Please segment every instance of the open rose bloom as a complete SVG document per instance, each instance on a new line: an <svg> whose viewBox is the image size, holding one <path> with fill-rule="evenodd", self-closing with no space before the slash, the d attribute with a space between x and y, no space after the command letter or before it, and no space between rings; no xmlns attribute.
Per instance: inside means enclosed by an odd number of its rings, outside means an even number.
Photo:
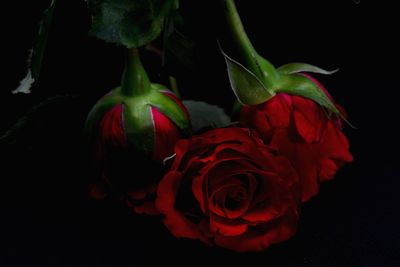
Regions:
<svg viewBox="0 0 400 267"><path fill-rule="evenodd" d="M210 245L216 245L236 251L261 251L271 244L287 240L295 233L299 212L299 186L297 174L286 157L275 155L273 151L263 143L253 131L241 128L223 128L210 131L192 138L178 141L175 150L176 155L171 168L159 184L157 193L156 206L159 212L165 216L164 223L169 230L177 237L198 239Z"/></svg>

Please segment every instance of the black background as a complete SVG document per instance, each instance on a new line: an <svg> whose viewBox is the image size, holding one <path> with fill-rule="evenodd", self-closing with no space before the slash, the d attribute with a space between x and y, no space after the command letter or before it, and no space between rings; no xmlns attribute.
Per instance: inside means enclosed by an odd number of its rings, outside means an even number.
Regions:
<svg viewBox="0 0 400 267"><path fill-rule="evenodd" d="M83 1L59 1L40 80L34 87L31 95L13 95L9 92L16 87L25 73L26 60L41 11L46 5L46 1L12 1L2 4L2 48L1 52L2 77L0 115L0 131L4 132L33 106L52 96L69 95L55 101L36 114L26 131L18 133L15 145L1 145L0 214L0 266L145 266L159 264L189 265L204 264L283 266L400 266L399 197L400 178L398 170L399 161L398 114L398 64L399 56L398 27L400 23L394 3L382 1L337 1L236 1L249 35L258 51L276 65L302 60L328 69L341 68L335 75L316 77L328 88L339 103L346 107L351 121L358 129L345 129L356 161L341 170L334 181L324 184L319 195L303 206L298 233L289 241L272 247L263 253L239 254L216 248L209 248L196 241L177 240L155 219L133 215L115 202L97 203L86 197L85 191L88 178L92 175L90 159L85 148L82 130L86 114L98 98L119 84L123 63L123 50L86 36L91 21ZM163 81L166 73L171 72L177 76L183 98L203 100L220 105L229 111L234 99L229 87L223 59L217 48L216 38L220 39L224 47L235 57L218 9L218 1L185 1L182 5L186 20L185 30L196 40L196 66L189 68L171 62L166 70L161 68L157 57L147 52L143 56L153 81Z"/></svg>

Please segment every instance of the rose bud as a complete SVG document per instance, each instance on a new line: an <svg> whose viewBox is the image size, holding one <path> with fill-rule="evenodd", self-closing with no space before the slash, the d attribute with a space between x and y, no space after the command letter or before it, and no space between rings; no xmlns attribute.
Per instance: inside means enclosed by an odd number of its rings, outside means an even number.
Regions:
<svg viewBox="0 0 400 267"><path fill-rule="evenodd" d="M300 204L298 181L298 176L286 157L275 155L271 149L265 145L255 132L242 128L218 128L190 138L178 141L175 148L176 155L173 161L171 169L160 182L157 191L156 206L159 212L165 215L164 223L174 236L183 238L198 239L209 245L214 245L240 252L251 251L260 251L272 244L284 241L293 236L296 230Z"/></svg>
<svg viewBox="0 0 400 267"><path fill-rule="evenodd" d="M103 196L105 188L126 192L130 192L137 189L143 191L144 186L150 186L158 173L156 171L166 157L171 156L176 141L187 134L190 128L188 112L178 98L170 91L161 85L151 83L141 63L137 49L132 49L129 53L128 60L122 80L122 85L115 89L98 101L89 114L86 123L86 132L94 145L96 163L102 178L92 189L92 195Z"/></svg>
<svg viewBox="0 0 400 267"><path fill-rule="evenodd" d="M248 127L257 130L267 144L276 149L278 154L283 155L289 158L299 175L302 191L302 200L306 201L319 192L319 182L331 179L340 167L352 161L352 156L349 151L349 144L342 131L342 120L347 121L342 108L335 104L332 98L323 86L314 79L303 73L308 72L323 74L331 74L336 71L329 71L304 63L292 63L277 68L265 58L259 55L251 43L244 29L235 5L234 0L223 0L224 12L234 40L240 54L242 64L232 59L224 53L228 69L231 86L239 102L243 107L240 111L236 106L235 111L239 110L240 121Z"/></svg>

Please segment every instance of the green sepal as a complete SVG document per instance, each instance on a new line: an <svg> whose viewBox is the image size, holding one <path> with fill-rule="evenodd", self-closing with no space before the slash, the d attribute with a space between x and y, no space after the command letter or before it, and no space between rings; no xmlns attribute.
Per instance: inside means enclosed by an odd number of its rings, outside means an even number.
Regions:
<svg viewBox="0 0 400 267"><path fill-rule="evenodd" d="M123 122L128 143L138 150L147 154L153 151L154 145L155 125L152 117L151 108L155 107L172 121L182 132L182 134L187 135L191 134L191 127L190 122L182 108L173 100L161 92L167 90L166 87L159 84L151 84L151 90L146 94L131 96L124 95L120 87L113 90L110 94L105 96L97 102L90 112L86 121L85 128L85 133L89 138L93 138L95 133L98 129L98 123L107 111L116 105L122 104L124 106L123 117Z"/></svg>
<svg viewBox="0 0 400 267"><path fill-rule="evenodd" d="M188 135L191 134L191 126L190 122L182 108L176 104L176 102L169 97L158 91L150 95L150 102L152 106L156 108L162 113L166 116L181 130L184 135Z"/></svg>
<svg viewBox="0 0 400 267"><path fill-rule="evenodd" d="M337 109L335 105L326 94L319 86L309 79L301 75L294 74L290 75L281 75L280 79L274 87L275 92L280 93L287 93L293 95L301 96L312 100L316 102L320 105L326 108L330 112L339 116L343 119L346 120L344 115Z"/></svg>
<svg viewBox="0 0 400 267"><path fill-rule="evenodd" d="M274 85L276 80L278 80L280 76L279 72L277 72L276 68L266 59L262 57L257 54L254 59L254 61L257 66L257 72L260 73L258 77L263 83L266 88L272 88Z"/></svg>
<svg viewBox="0 0 400 267"><path fill-rule="evenodd" d="M174 93L171 90L164 85L156 83L151 83L151 86L152 90L161 91L168 91L172 93Z"/></svg>
<svg viewBox="0 0 400 267"><path fill-rule="evenodd" d="M265 87L263 83L256 75L246 68L241 64L231 58L227 55L221 50L226 62L228 73L229 78L231 86L239 102L244 105L255 105L260 104L272 98L275 94L275 92Z"/></svg>
<svg viewBox="0 0 400 267"><path fill-rule="evenodd" d="M139 99L142 97L136 97L134 98L128 98L123 100L125 107L123 117L125 128L125 132L128 142L135 148L139 151L142 151L146 154L151 154L153 150L155 141L154 134L155 134L154 130L155 126L152 118L151 109L151 105L142 103L148 101L145 99Z"/></svg>
<svg viewBox="0 0 400 267"><path fill-rule="evenodd" d="M100 99L90 111L86 120L84 132L87 137L89 138L93 138L93 131L97 131L97 125L99 121L108 110L122 101L122 97L117 93L120 89L121 88L116 88L108 95L107 95Z"/></svg>
<svg viewBox="0 0 400 267"><path fill-rule="evenodd" d="M331 71L326 70L310 64L298 62L294 63L291 63L283 65L277 69L280 74L293 74L305 72L317 73L318 74L330 75L335 73L340 69L336 69Z"/></svg>

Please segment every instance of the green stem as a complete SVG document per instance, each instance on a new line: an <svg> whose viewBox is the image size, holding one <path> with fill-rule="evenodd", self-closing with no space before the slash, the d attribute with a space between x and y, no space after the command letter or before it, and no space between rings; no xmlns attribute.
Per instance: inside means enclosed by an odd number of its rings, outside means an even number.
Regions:
<svg viewBox="0 0 400 267"><path fill-rule="evenodd" d="M222 0L225 16L233 38L238 48L242 58L244 62L245 67L254 73L260 80L264 81L268 84L278 76L277 72L274 66L270 62L265 59L260 57L251 42L247 35L242 23L241 19L238 13L234 0Z"/></svg>
<svg viewBox="0 0 400 267"><path fill-rule="evenodd" d="M151 89L151 84L148 76L141 62L139 52L137 48L127 49L126 64L125 69L122 78L121 86L121 90L122 94L129 96L133 96L140 95L148 93Z"/></svg>

